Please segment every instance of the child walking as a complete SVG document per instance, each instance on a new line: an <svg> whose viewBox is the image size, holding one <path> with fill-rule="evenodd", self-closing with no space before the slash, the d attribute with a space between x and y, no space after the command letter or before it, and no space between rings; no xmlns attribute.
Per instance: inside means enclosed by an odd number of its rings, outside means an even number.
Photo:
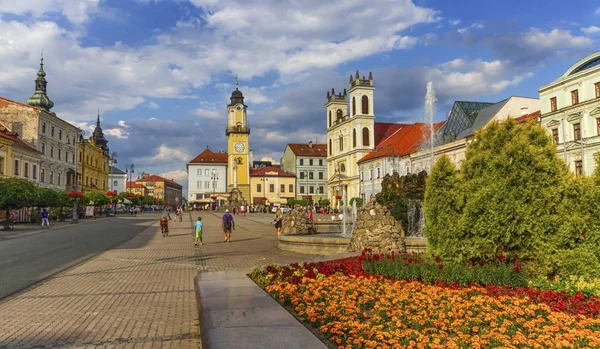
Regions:
<svg viewBox="0 0 600 349"><path fill-rule="evenodd" d="M202 218L200 217L198 217L197 221L195 224L195 239L194 244L196 247L199 239L200 241L200 245L202 245L203 244L202 239L202 229L203 225Z"/></svg>

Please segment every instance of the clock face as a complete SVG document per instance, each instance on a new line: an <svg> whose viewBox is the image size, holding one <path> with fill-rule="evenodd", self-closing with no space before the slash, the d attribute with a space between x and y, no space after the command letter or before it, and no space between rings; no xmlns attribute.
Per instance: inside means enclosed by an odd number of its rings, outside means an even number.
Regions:
<svg viewBox="0 0 600 349"><path fill-rule="evenodd" d="M237 110L240 111L242 110L241 106L237 106Z"/></svg>
<svg viewBox="0 0 600 349"><path fill-rule="evenodd" d="M243 153L245 149L245 144L242 142L236 142L234 145L234 150L238 153Z"/></svg>

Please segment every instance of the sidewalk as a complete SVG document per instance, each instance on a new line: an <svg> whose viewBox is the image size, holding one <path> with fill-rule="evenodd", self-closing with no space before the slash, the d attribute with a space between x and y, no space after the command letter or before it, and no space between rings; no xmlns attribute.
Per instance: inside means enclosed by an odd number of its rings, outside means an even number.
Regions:
<svg viewBox="0 0 600 349"><path fill-rule="evenodd" d="M56 221L51 221L49 226L42 227L38 224L30 223L19 223L14 225L14 229L9 230L5 230L2 228L0 228L0 241L38 234L50 231L58 230L67 227L71 225L71 218L62 222ZM96 219L91 218L83 219L79 219L79 224L91 223L97 221L108 218L109 217L99 217Z"/></svg>

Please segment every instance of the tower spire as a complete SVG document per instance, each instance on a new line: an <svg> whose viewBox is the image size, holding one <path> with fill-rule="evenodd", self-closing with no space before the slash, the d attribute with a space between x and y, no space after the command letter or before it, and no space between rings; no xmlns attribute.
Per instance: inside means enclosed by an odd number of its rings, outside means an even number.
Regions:
<svg viewBox="0 0 600 349"><path fill-rule="evenodd" d="M46 74L43 68L44 62L43 53L41 53L40 60L40 67L37 73L37 78L35 81L35 87L34 94L27 100L27 104L44 109L44 110L49 111L54 105L47 95L46 87L48 82L45 79Z"/></svg>
<svg viewBox="0 0 600 349"><path fill-rule="evenodd" d="M238 90L238 84L239 86L238 79L237 73L235 77L236 83L236 90Z"/></svg>
<svg viewBox="0 0 600 349"><path fill-rule="evenodd" d="M98 108L97 121L97 127L100 127L100 119L99 110Z"/></svg>

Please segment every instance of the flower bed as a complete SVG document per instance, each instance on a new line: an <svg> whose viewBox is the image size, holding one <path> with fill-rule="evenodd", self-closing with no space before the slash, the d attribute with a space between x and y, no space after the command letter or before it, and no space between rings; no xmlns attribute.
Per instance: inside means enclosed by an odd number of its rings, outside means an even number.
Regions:
<svg viewBox="0 0 600 349"><path fill-rule="evenodd" d="M269 266L262 270L255 270L249 275L270 294L294 313L301 320L317 329L336 346L341 348L386 347L470 348L519 347L600 347L600 298L586 297L578 292L571 294L553 291L503 285L476 285L472 282L457 283L433 278L429 283L412 280L397 280L390 276L369 274L375 263L380 266L393 261L396 256L374 255L366 251L361 256L320 263L296 263L285 266ZM417 276L437 272L420 259L415 263L415 255L404 255L395 260L406 267L421 263L423 270L415 272ZM502 257L496 264L502 268L501 273L520 272L520 266L504 267ZM434 255L430 262L442 264ZM439 272L446 269L435 264Z"/></svg>

